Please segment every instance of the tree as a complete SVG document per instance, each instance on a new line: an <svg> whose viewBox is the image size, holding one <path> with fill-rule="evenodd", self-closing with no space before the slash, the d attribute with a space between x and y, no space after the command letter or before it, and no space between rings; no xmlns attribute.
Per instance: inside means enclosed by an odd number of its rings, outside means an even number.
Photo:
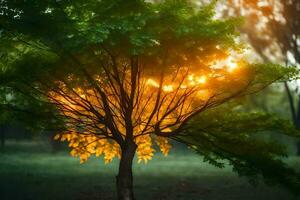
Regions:
<svg viewBox="0 0 300 200"><path fill-rule="evenodd" d="M0 126L0 135L1 139L0 137L1 140L0 149L3 150L5 146L5 133L6 129L5 125L1 123Z"/></svg>
<svg viewBox="0 0 300 200"><path fill-rule="evenodd" d="M259 0L249 1L227 1L227 7L225 10L226 15L237 16L244 16L246 22L241 31L247 35L247 38L254 49L265 62L273 62L282 63L288 65L293 65L297 68L300 62L300 50L299 39L300 31L299 26L300 20L299 16L300 10L300 2L296 0L287 1L283 0L277 1L271 0L263 1ZM289 86L289 82L284 82L284 85L290 108L291 115L294 126L298 129L300 128L300 109L299 86ZM298 144L298 154L300 154L300 144ZM294 92L292 88L296 89Z"/></svg>
<svg viewBox="0 0 300 200"><path fill-rule="evenodd" d="M2 65L0 81L1 87L13 93L27 98L39 105L48 105L56 109L51 116L57 121L63 122L56 139L67 140L72 149L71 154L80 157L80 161L84 162L92 155L104 155L105 162L110 162L115 156L120 158L119 171L117 177L117 193L120 200L134 199L133 191L132 162L136 152L139 161L149 161L154 153L153 142L158 145L163 154L168 154L170 147L169 138L181 138L182 143L187 141L191 120L207 110L220 105L232 99L256 92L276 81L286 80L296 74L296 70L275 65L249 64L242 57L243 47L234 40L237 35L236 27L240 22L236 19L220 20L214 19L214 3L208 4L199 9L195 9L186 1L169 0L154 4L139 0L121 1L84 1L80 0L72 1L8 1L2 0L0 6L1 10L0 21L2 32L2 39L7 43L2 47L6 53ZM8 101L3 107L11 108ZM284 163L275 163L282 167ZM290 169L290 175L295 173Z"/></svg>

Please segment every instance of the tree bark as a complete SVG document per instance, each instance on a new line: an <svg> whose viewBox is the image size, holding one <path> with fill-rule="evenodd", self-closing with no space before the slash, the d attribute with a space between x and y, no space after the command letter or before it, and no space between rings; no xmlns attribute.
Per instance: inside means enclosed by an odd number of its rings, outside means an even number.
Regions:
<svg viewBox="0 0 300 200"><path fill-rule="evenodd" d="M119 171L117 177L116 175L117 190L118 200L134 200L133 187L133 186L132 164L135 153L137 146L134 142L134 141L129 140L131 141L126 141L125 146L121 147L122 153L119 166Z"/></svg>

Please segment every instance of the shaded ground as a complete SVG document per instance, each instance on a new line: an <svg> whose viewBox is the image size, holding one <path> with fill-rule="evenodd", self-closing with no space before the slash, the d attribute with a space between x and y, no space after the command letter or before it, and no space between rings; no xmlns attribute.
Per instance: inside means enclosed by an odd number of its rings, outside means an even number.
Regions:
<svg viewBox="0 0 300 200"><path fill-rule="evenodd" d="M91 200L98 199L103 200L112 199L116 199L115 188L115 175L117 171L117 160L106 166L101 159L92 158L85 164L79 164L78 160L69 156L66 152L52 154L45 148L39 144L23 142L21 146L19 143L16 150L16 143L10 143L5 153L0 153L0 200ZM278 200L293 200L300 199L279 188L271 188L261 185L255 188L249 185L245 179L241 179L231 172L229 167L222 170L213 167L204 163L200 157L188 151L173 153L169 156L165 157L158 155L147 165L135 163L134 170L135 192L138 200L237 200L263 200L267 199ZM300 161L296 159L292 159L291 163L299 167Z"/></svg>

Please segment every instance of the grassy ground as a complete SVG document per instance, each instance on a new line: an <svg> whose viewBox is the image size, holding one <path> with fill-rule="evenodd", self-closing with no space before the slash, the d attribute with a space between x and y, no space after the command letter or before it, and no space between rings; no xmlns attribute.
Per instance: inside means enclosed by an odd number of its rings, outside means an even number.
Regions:
<svg viewBox="0 0 300 200"><path fill-rule="evenodd" d="M79 164L78 160L69 156L66 152L52 154L40 144L24 143L20 144L9 143L5 152L0 154L0 200L91 200L98 199L102 200L111 199L116 199L115 184L115 177L118 162L116 161L109 165L104 165L101 159L92 158L85 164ZM293 200L300 199L279 188L271 188L261 185L255 188L249 185L245 179L238 178L229 167L221 170L213 167L202 162L201 158L189 151L179 152L173 151L170 156L166 157L158 155L147 165L134 163L134 181L135 192L138 200L213 200L264 200L268 198L274 200ZM299 166L299 161L294 159L292 163Z"/></svg>

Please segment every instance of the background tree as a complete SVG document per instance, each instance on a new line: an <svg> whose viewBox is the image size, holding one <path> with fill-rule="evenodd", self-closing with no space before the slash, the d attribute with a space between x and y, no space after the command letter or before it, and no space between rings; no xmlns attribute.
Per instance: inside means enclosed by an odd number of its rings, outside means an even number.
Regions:
<svg viewBox="0 0 300 200"><path fill-rule="evenodd" d="M300 59L300 43L299 39L300 31L299 27L300 21L300 0L294 0L288 1L282 0L278 1L270 0L237 1L231 0L227 2L227 6L225 10L225 15L230 16L241 16L245 17L246 24L240 30L247 35L247 39L258 54L265 62L275 62L299 67ZM294 126L298 129L300 128L300 108L299 87L297 83L292 83L284 82L285 90L287 95L287 99L290 106L290 110ZM298 154L300 154L300 146L298 143Z"/></svg>
<svg viewBox="0 0 300 200"><path fill-rule="evenodd" d="M39 1L33 0L21 2L3 0L1 4L0 24L3 38L7 43L4 47L6 54L1 66L1 88L5 88L16 97L27 98L40 105L47 105L56 109L49 118L65 123L55 139L67 140L72 149L71 154L80 157L80 161L84 162L93 154L97 156L104 154L105 162L109 162L115 157L121 158L117 178L118 199L134 199L133 191L132 162L136 152L139 161L148 161L154 154L153 143L156 143L164 154L168 154L170 147L168 138L173 138L186 143L193 135L193 142L197 145L199 141L194 131L190 131L192 119L210 108L218 106L232 99L256 92L276 81L286 80L295 74L296 70L275 65L250 65L242 57L242 45L235 42L236 26L240 21L235 19L223 20L214 19L214 4L209 4L197 10L185 1L167 1L155 4L137 0L127 1L50 1ZM273 165L278 167L278 175L285 178L285 184L296 188L298 177L293 170L286 168L282 162L277 161L276 155L283 155L282 151L272 151L271 145L264 149L268 157L267 163L238 161L235 159L248 157L248 151L243 151L239 158L229 153L225 158L240 164L239 172L247 175L260 174L266 175L269 170L257 170ZM266 143L254 146L247 139L241 143L237 143L236 150L248 143L252 151L251 158L259 160L265 158L254 153ZM218 141L226 142L225 137L220 137ZM227 152L223 149L219 149L223 154ZM214 148L210 146L212 152L216 152ZM252 166L251 170L244 166ZM8 101L6 108L10 106ZM243 136L237 135L238 139Z"/></svg>

